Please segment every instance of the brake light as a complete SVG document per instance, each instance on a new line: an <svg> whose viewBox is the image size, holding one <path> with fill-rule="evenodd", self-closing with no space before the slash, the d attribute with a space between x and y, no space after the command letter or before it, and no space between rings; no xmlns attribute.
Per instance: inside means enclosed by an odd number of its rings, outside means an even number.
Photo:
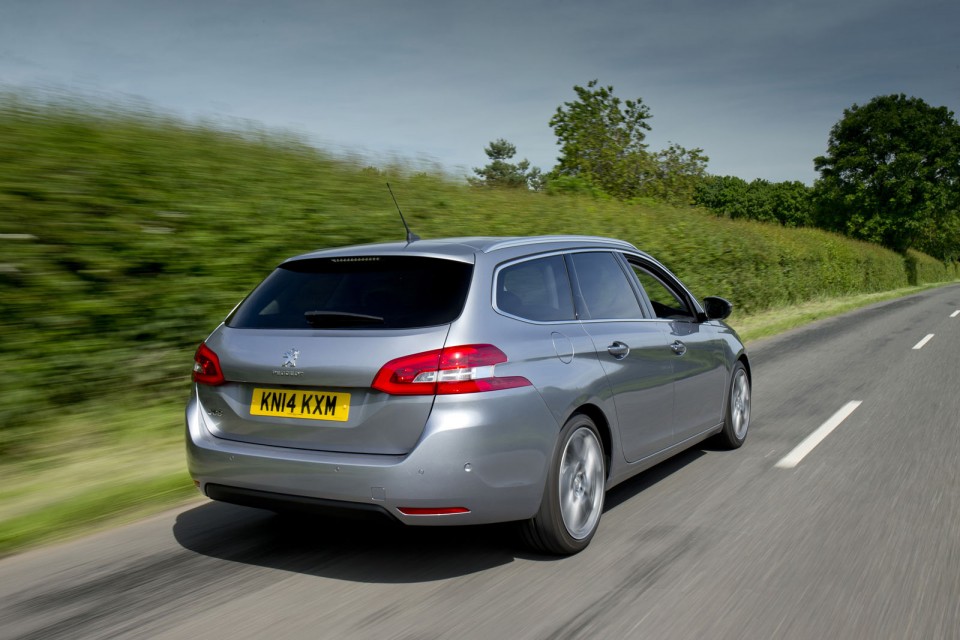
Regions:
<svg viewBox="0 0 960 640"><path fill-rule="evenodd" d="M196 352L194 358L195 362L193 367L192 380L196 383L214 386L226 383L217 354L204 343L201 343Z"/></svg>
<svg viewBox="0 0 960 640"><path fill-rule="evenodd" d="M532 385L530 381L520 376L496 377L495 366L507 362L507 356L497 347L487 344L478 344L444 348L397 358L383 365L373 380L372 388L393 395L440 395L484 392Z"/></svg>

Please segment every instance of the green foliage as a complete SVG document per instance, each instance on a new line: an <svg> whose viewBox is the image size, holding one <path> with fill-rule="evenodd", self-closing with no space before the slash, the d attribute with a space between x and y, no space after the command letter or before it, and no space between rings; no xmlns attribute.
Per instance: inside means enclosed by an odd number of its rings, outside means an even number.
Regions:
<svg viewBox="0 0 960 640"><path fill-rule="evenodd" d="M718 215L736 219L749 219L764 222L776 222L787 227L810 226L813 221L812 190L801 182L787 182L773 183L760 179L748 183L743 179L731 176L710 176L697 183L693 200L696 204L709 209Z"/></svg>
<svg viewBox="0 0 960 640"><path fill-rule="evenodd" d="M698 148L688 150L672 142L667 148L658 152L653 156L654 164L653 174L646 179L641 188L641 194L663 202L679 206L694 204L697 187L706 179L706 169L709 158Z"/></svg>
<svg viewBox="0 0 960 640"><path fill-rule="evenodd" d="M490 143L485 152L491 162L482 168L473 168L477 178L468 178L468 182L475 186L517 188L528 188L535 191L541 191L545 185L545 180L539 168L535 167L531 168L529 161L525 159L515 164L508 162L516 153L516 146L504 139L500 138Z"/></svg>
<svg viewBox="0 0 960 640"><path fill-rule="evenodd" d="M960 126L946 107L931 107L921 99L900 95L878 96L863 106L854 104L831 130L826 155L815 159L815 167L822 174L816 185L818 226L881 244L902 253L911 248L922 248L943 259L955 259L960 248Z"/></svg>
<svg viewBox="0 0 960 640"><path fill-rule="evenodd" d="M930 282L939 282L955 280L960 278L960 264L953 262L946 263L914 250L908 250L904 256L905 267L907 274L908 281L912 286Z"/></svg>
<svg viewBox="0 0 960 640"><path fill-rule="evenodd" d="M698 148L688 150L674 143L657 153L650 153L645 142L645 131L652 129L646 121L653 116L641 99L622 101L614 95L612 86L597 87L598 80L592 80L585 87L573 86L578 99L560 106L549 122L556 134L562 151L550 179L576 178L618 199L651 198L674 205L691 205L697 185L706 175L707 156Z"/></svg>
<svg viewBox="0 0 960 640"><path fill-rule="evenodd" d="M628 202L595 196L594 185L579 175L551 183L551 197L524 189L474 189L442 176L401 167L371 168L336 159L288 135L189 123L144 110L9 96L0 98L0 311L0 454L16 457L42 438L45 429L75 414L78 403L92 403L109 412L111 405L182 404L188 387L192 353L202 339L251 288L287 256L317 248L403 238L403 230L385 185L389 180L413 230L425 238L462 235L592 234L625 238L666 261L699 295L720 294L731 299L740 311L755 311L817 297L902 287L907 278L902 257L878 247L811 230L792 231L768 225L715 219L697 211L640 201ZM926 263L917 269L917 279L953 277L936 273L929 276Z"/></svg>
<svg viewBox="0 0 960 640"><path fill-rule="evenodd" d="M587 195L597 199L609 198L602 188L592 182L587 177L577 176L557 175L550 177L546 184L546 193L550 195Z"/></svg>
<svg viewBox="0 0 960 640"><path fill-rule="evenodd" d="M623 101L614 95L612 86L598 87L598 80L591 80L586 87L573 86L578 98L559 107L549 122L557 137L562 151L554 172L557 176L571 176L582 177L614 197L627 198L638 196L643 183L654 170L655 163L646 150L645 131L652 129L646 121L653 116L641 99Z"/></svg>
<svg viewBox="0 0 960 640"><path fill-rule="evenodd" d="M812 226L814 220L813 211L812 189L799 181L787 181L770 184L769 194L767 198L768 205L779 223L787 227Z"/></svg>

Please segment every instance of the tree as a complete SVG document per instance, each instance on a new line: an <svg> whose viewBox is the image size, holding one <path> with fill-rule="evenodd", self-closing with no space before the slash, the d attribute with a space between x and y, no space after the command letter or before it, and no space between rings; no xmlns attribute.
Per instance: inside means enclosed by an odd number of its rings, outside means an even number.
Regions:
<svg viewBox="0 0 960 640"><path fill-rule="evenodd" d="M698 185L706 179L706 167L709 159L700 148L686 149L672 142L667 148L658 152L653 156L654 164L654 172L645 180L641 189L641 194L675 205L689 205L693 203Z"/></svg>
<svg viewBox="0 0 960 640"><path fill-rule="evenodd" d="M777 222L784 226L791 227L812 225L812 189L799 181L772 183L762 179L756 179L749 183L740 178L732 176L710 176L703 179L695 188L694 203L709 209L717 215L733 218L742 218L766 222Z"/></svg>
<svg viewBox="0 0 960 640"><path fill-rule="evenodd" d="M732 219L741 218L754 218L750 204L750 186L744 179L734 176L709 176L698 185L694 200L695 204L708 209L718 216L724 216Z"/></svg>
<svg viewBox="0 0 960 640"><path fill-rule="evenodd" d="M778 183L771 183L769 191L770 206L774 216L783 226L790 227L813 226L812 201L812 188L799 181L786 181Z"/></svg>
<svg viewBox="0 0 960 640"><path fill-rule="evenodd" d="M941 247L941 231L956 230L960 197L960 126L946 107L932 107L920 99L901 94L876 97L864 106L854 104L831 130L826 155L814 159L815 167L821 175L815 186L818 225L862 239L879 243L902 253L911 248L932 249L941 258L956 254L957 247Z"/></svg>
<svg viewBox="0 0 960 640"><path fill-rule="evenodd" d="M561 154L553 173L558 176L570 176L582 178L598 186L609 195L624 198L640 195L642 185L655 170L656 163L646 150L645 135L651 128L647 121L652 115L640 99L622 101L614 95L612 86L598 87L598 80L591 80L586 87L573 86L578 99L560 106L549 122L557 136Z"/></svg>
<svg viewBox="0 0 960 640"><path fill-rule="evenodd" d="M539 191L544 187L544 179L539 168L535 167L531 168L529 161L525 159L515 164L508 162L516 153L516 147L505 139L500 138L490 143L484 150L491 162L482 168L474 168L474 172L478 177L467 178L469 182L475 186L519 188L527 188Z"/></svg>

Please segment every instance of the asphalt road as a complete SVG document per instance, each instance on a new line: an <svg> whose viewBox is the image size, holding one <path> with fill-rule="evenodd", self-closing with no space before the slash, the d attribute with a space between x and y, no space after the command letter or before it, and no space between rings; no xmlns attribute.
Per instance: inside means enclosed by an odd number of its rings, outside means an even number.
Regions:
<svg viewBox="0 0 960 640"><path fill-rule="evenodd" d="M960 286L952 286L870 308L753 345L754 411L750 436L739 452L697 447L611 491L598 534L586 552L561 560L527 552L510 526L435 529L284 519L256 510L204 502L84 539L0 561L0 638L458 638L817 638L960 638L960 313ZM794 466L780 462L805 439L853 400L861 403Z"/></svg>

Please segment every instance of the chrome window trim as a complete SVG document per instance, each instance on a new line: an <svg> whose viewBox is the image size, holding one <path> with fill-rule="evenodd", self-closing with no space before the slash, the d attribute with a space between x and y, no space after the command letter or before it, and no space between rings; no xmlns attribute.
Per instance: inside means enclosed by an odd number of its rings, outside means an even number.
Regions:
<svg viewBox="0 0 960 640"><path fill-rule="evenodd" d="M610 318L605 319L597 319L579 320L578 322L582 324L587 324L610 323L621 322L638 323L667 322L669 321L661 318L642 318L630 319L616 318L618 319Z"/></svg>

